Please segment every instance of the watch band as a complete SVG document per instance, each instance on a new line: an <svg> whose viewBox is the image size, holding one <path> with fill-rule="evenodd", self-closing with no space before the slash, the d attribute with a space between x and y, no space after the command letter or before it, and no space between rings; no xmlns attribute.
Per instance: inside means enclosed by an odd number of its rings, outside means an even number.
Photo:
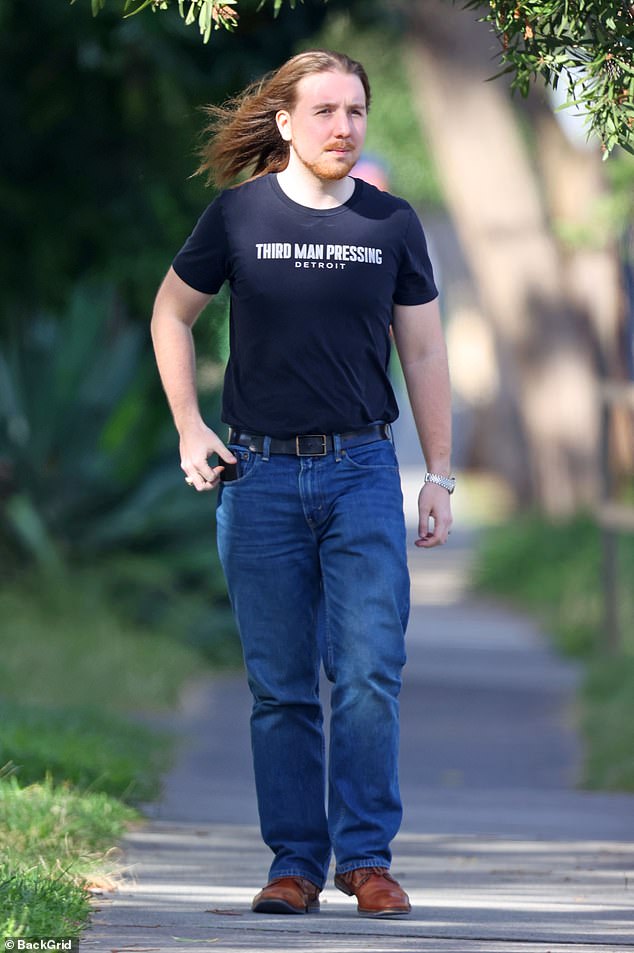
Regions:
<svg viewBox="0 0 634 953"><path fill-rule="evenodd" d="M454 492L456 482L456 478L452 476L447 477L437 474L425 472L424 482L437 484L447 490L450 495Z"/></svg>

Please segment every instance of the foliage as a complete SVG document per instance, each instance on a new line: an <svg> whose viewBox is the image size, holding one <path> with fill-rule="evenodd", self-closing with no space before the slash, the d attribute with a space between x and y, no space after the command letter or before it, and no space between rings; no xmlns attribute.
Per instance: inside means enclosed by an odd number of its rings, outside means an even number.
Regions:
<svg viewBox="0 0 634 953"><path fill-rule="evenodd" d="M475 583L479 588L509 599L538 614L563 649L575 655L589 654L596 645L597 635L600 630L602 609L600 579L601 552L599 531L590 519L577 519L569 523L555 524L536 514L514 517L510 522L487 531L478 557ZM543 559L538 555L547 544L549 558Z"/></svg>
<svg viewBox="0 0 634 953"><path fill-rule="evenodd" d="M634 219L634 162L629 154L617 147L605 167L605 180L607 187L598 197L582 221L576 222L559 219L553 219L553 230L562 245L572 249L604 249L614 243L619 245L624 268L634 267L634 247L628 247L628 234L631 230Z"/></svg>
<svg viewBox="0 0 634 953"><path fill-rule="evenodd" d="M481 19L491 24L501 44L503 69L501 74L512 74L511 86L526 97L533 81L540 75L555 90L561 82L566 85L567 106L575 107L586 117L589 130L600 137L605 158L617 143L634 155L634 8L628 0L499 0L489 0L487 12ZM482 0L468 0L466 8L479 9L484 6Z"/></svg>
<svg viewBox="0 0 634 953"><path fill-rule="evenodd" d="M209 40L212 29L224 28L230 30L234 29L238 21L238 16L235 6L238 0L177 0L179 13L186 25L198 22L200 32L206 44ZM125 17L132 16L149 7L153 12L168 9L171 0L122 0L122 6ZM94 17L106 6L106 0L91 0L91 6ZM275 0L276 10L281 7L281 0ZM70 0L71 5L77 0Z"/></svg>
<svg viewBox="0 0 634 953"><path fill-rule="evenodd" d="M601 579L601 532L591 518L579 517L566 523L555 524L538 515L516 516L504 525L487 529L478 557L475 582L479 590L502 597L536 614L559 647L586 660L586 676L581 696L581 725L586 744L583 783L586 787L634 790L634 594L630 585L634 574L634 537L624 535L619 541L619 567L620 621L623 637L621 654L617 657L606 656L602 642L603 606Z"/></svg>
<svg viewBox="0 0 634 953"><path fill-rule="evenodd" d="M53 572L65 563L127 547L143 549L171 548L189 534L202 512L190 495L175 492L179 479L174 443L164 404L159 395L146 331L117 320L115 299L108 289L86 287L77 289L64 322L44 313L30 323L13 329L0 360L0 457L3 461L2 512L3 528L23 550Z"/></svg>
<svg viewBox="0 0 634 953"><path fill-rule="evenodd" d="M617 143L633 153L634 95L634 68L631 61L634 48L634 9L628 0L472 0L467 0L465 7L487 10L481 19L491 24L502 45L503 73L513 73L512 86L526 96L532 82L540 75L555 89L563 78L567 85L568 104L579 108L587 118L589 129L599 136L606 157ZM180 14L187 24L197 22L204 42L208 42L213 28L234 29L238 22L238 0L177 0ZM175 0L119 0L125 15L129 16L147 8L166 11ZM91 0L94 15L104 8L107 0ZM276 15L283 6L283 0L272 0ZM387 0L384 6L404 7L403 3ZM288 0L291 9L296 6L295 0ZM242 8L248 4L241 0Z"/></svg>
<svg viewBox="0 0 634 953"><path fill-rule="evenodd" d="M583 782L586 787L605 789L634 791L634 657L595 659L590 666L584 687L582 725L588 744Z"/></svg>
<svg viewBox="0 0 634 953"><path fill-rule="evenodd" d="M146 801L158 796L160 775L169 767L170 747L167 737L153 733L147 729L98 708L53 708L25 705L20 702L0 702L0 766L9 763L15 766L15 774L22 785L33 783L48 777L55 783L69 782L78 788L96 790L130 801Z"/></svg>
<svg viewBox="0 0 634 953"><path fill-rule="evenodd" d="M204 593L195 598L188 592L161 593L161 584L169 574L160 572L160 564L144 559L147 578L125 576L126 588L109 563L99 569L92 567L70 572L67 577L50 578L35 570L23 573L0 589L0 681L2 698L8 701L35 703L44 705L97 706L110 711L159 711L178 703L183 683L198 674L206 661L217 667L239 662L239 645L229 610L214 607Z"/></svg>
<svg viewBox="0 0 634 953"><path fill-rule="evenodd" d="M180 16L188 26L197 21L204 44L209 41L212 30L225 29L231 31L238 25L239 16L237 6L239 0L173 0L124 0L118 0L125 17L133 16L148 8L155 12L168 9L172 5L177 5ZM90 0L93 17L105 8L107 0ZM284 0L272 0L274 13L276 17L282 8ZM295 8L297 0L287 0L291 9ZM265 6L268 0L260 0L258 8ZM71 5L78 0L70 0Z"/></svg>
<svg viewBox="0 0 634 953"><path fill-rule="evenodd" d="M135 811L102 793L81 794L68 787L55 787L50 780L24 787L6 773L0 780L0 936L77 936L89 914L88 885L105 881L113 873L113 860L106 853L121 835L126 825L138 816Z"/></svg>
<svg viewBox="0 0 634 953"><path fill-rule="evenodd" d="M89 893L82 884L61 878L57 873L52 876L37 869L6 870L0 863L0 931L4 937L32 937L37 936L78 937L90 913Z"/></svg>
<svg viewBox="0 0 634 953"><path fill-rule="evenodd" d="M86 24L58 2L5 0L0 38L0 92L3 104L3 148L0 157L0 193L3 205L3 250L0 267L3 294L0 306L0 321L28 320L33 311L42 307L62 308L76 279L90 275L106 276L122 290L127 306L139 314L148 314L152 294L173 253L184 239L201 204L202 186L188 181L196 119L190 104L204 94L205 77L212 94L217 92L193 50L167 30L105 20Z"/></svg>
<svg viewBox="0 0 634 953"><path fill-rule="evenodd" d="M30 566L40 569L39 591L26 613L14 615L10 632L22 623L37 628L37 607L48 607L49 616L76 633L89 623L96 641L98 630L122 641L130 620L154 631L175 633L215 661L236 660L235 637L222 574L214 547L214 497L192 493L185 485L178 464L177 441L154 366L147 332L118 318L117 299L107 288L78 287L64 321L42 313L38 319L11 329L5 349L0 351L0 560L7 580ZM202 396L201 407L207 419L218 428L216 392ZM82 586L82 598L73 600L73 589ZM91 613L102 622L91 623Z"/></svg>
<svg viewBox="0 0 634 953"><path fill-rule="evenodd" d="M62 311L76 282L91 279L116 287L120 307L134 320L147 320L155 291L171 260L212 195L194 172L196 138L204 122L198 110L207 102L219 102L290 55L298 38L317 28L327 12L322 3L282 12L277 21L245 8L240 21L241 44L223 29L215 34L212 51L176 16L139 16L123 20L108 7L95 20L62 0L2 0L0 7L0 97L2 101L2 148L0 152L0 203L2 207L2 253L0 257L0 337L9 321L27 322L43 308Z"/></svg>
<svg viewBox="0 0 634 953"><path fill-rule="evenodd" d="M560 648L573 655L587 656L605 649L601 639L603 624L602 551L601 531L590 516L581 515L564 522L555 523L540 514L514 515L510 522L487 530L479 555L475 581L477 587L511 600L540 615L546 627L554 636ZM624 637L623 651L634 657L634 593L629 582L634 575L634 537L625 535L618 540L619 581L621 626ZM548 558L539 558L547 545Z"/></svg>
<svg viewBox="0 0 634 953"><path fill-rule="evenodd" d="M50 867L64 866L64 855L72 852L80 855L83 867L90 863L92 853L120 835L122 823L138 819L138 811L101 791L81 792L69 785L57 785L49 778L34 784L23 785L11 770L5 768L0 779L0 856L5 863L14 852L25 865L32 866L40 860ZM59 833L62 826L64 830L63 844L60 844Z"/></svg>

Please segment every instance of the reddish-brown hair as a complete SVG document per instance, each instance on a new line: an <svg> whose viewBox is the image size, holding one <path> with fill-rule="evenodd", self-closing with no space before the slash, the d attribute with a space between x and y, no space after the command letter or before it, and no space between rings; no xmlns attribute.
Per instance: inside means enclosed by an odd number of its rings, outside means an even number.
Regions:
<svg viewBox="0 0 634 953"><path fill-rule="evenodd" d="M327 50L312 50L294 56L279 68L249 86L240 94L222 106L207 105L205 111L210 121L202 134L208 137L199 152L201 163L195 174L207 174L208 180L224 187L246 170L253 176L284 170L289 158L289 143L283 140L276 125L275 117L279 110L292 110L296 103L296 92L299 81L307 75L325 72L340 72L356 75L364 87L367 109L370 105L371 93L367 75L362 65L344 54Z"/></svg>

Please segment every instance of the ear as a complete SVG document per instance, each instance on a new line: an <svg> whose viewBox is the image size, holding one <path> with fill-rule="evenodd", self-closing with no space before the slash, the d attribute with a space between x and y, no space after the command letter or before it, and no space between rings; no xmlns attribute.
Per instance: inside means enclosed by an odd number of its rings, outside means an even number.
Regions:
<svg viewBox="0 0 634 953"><path fill-rule="evenodd" d="M291 141L292 137L291 118L290 113L286 110L279 110L276 114L275 119L277 127L283 140L287 142Z"/></svg>

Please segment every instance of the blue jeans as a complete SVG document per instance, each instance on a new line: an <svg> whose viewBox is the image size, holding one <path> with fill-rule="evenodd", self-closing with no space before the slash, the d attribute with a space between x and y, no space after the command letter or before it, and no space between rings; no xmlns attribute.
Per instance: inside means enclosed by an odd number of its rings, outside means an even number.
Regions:
<svg viewBox="0 0 634 953"><path fill-rule="evenodd" d="M383 440L342 450L337 439L334 451L321 458L258 454L236 445L229 445L239 462L238 480L220 486L217 514L218 547L241 640L253 703L251 731L254 768L262 837L275 855L269 877L302 876L323 887L333 849L338 873L368 866L390 867L390 843L399 829L402 813L398 782L399 694L405 656L404 637L410 607L403 507L397 461L391 441ZM332 685L327 811L326 806L326 760L318 677L321 662Z"/></svg>

